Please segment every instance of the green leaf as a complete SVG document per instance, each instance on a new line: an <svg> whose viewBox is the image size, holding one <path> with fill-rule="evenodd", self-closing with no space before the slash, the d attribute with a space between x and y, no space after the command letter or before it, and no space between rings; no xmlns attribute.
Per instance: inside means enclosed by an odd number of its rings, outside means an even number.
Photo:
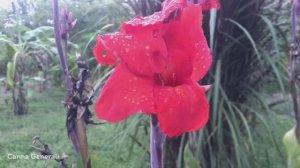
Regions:
<svg viewBox="0 0 300 168"><path fill-rule="evenodd" d="M286 133L283 138L283 143L286 149L288 156L288 168L300 168L300 146L297 141L295 133L295 128L293 128L287 132Z"/></svg>

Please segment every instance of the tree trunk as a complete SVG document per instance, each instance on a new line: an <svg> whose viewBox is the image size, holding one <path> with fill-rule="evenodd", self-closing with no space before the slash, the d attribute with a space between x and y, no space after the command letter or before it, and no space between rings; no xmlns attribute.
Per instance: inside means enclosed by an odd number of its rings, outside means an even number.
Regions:
<svg viewBox="0 0 300 168"><path fill-rule="evenodd" d="M21 55L17 60L16 65L17 66L16 71L14 77L14 86L12 90L13 94L12 97L13 95L14 113L16 115L24 115L28 113L28 104L26 100L27 91L24 86L23 79L23 74L25 70L25 69L23 64L24 60Z"/></svg>
<svg viewBox="0 0 300 168"><path fill-rule="evenodd" d="M25 88L22 86L15 88L12 90L13 94L12 97L13 95L14 112L15 115L24 115L28 113L28 107L26 99L26 92L27 92Z"/></svg>

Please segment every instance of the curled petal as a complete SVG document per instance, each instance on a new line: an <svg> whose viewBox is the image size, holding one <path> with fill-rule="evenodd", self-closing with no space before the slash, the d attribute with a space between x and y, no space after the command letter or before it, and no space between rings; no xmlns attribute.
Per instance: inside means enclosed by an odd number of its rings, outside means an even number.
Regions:
<svg viewBox="0 0 300 168"><path fill-rule="evenodd" d="M110 122L116 122L125 119L131 115L139 112L152 113L156 110L154 109L153 86L153 82L149 79L136 76L129 71L125 64L120 63L115 70L108 80L103 88L99 98L95 104L95 110L96 116L102 119L106 120Z"/></svg>
<svg viewBox="0 0 300 168"><path fill-rule="evenodd" d="M178 136L183 133L197 130L203 127L207 123L209 116L209 105L206 99L205 94L205 90L196 83L190 82L174 87L155 87L154 92L157 110L158 119L160 124L160 127L164 133L165 133L170 137Z"/></svg>
<svg viewBox="0 0 300 168"><path fill-rule="evenodd" d="M99 35L96 40L96 44L93 49L93 53L96 59L100 64L104 65L108 65L112 66L115 64L116 64L117 59L116 55L113 54L113 45L114 41L109 37L113 37L115 35Z"/></svg>

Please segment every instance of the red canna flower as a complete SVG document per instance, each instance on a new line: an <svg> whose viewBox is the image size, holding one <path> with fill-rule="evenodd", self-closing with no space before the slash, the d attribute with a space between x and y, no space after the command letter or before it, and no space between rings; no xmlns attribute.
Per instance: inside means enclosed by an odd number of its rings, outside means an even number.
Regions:
<svg viewBox="0 0 300 168"><path fill-rule="evenodd" d="M211 53L201 27L202 23L202 11L220 7L217 0L199 0L197 4L191 3L195 1L177 0L166 0L162 5L162 11L154 13L153 15L144 18L138 16L129 21L122 24L119 32L114 34L98 35L93 52L97 60L101 64L116 65L115 70L106 83L95 105L95 111L97 116L102 119L112 122L116 122L125 119L131 115L139 112L143 112L147 114L156 114L159 121L161 130L170 137L177 136L185 132L194 131L200 129L207 123L209 116L209 105L206 99L205 94L206 86L201 86L196 82L202 79L209 69L212 61Z"/></svg>

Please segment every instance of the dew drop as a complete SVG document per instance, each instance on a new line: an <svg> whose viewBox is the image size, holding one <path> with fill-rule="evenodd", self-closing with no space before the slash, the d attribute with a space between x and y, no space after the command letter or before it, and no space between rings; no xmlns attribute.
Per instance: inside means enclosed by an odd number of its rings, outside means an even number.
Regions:
<svg viewBox="0 0 300 168"><path fill-rule="evenodd" d="M125 39L132 40L133 38L133 37L129 35L125 35L125 37L124 35Z"/></svg>
<svg viewBox="0 0 300 168"><path fill-rule="evenodd" d="M102 57L105 58L107 55L107 51L105 49L102 53Z"/></svg>
<svg viewBox="0 0 300 168"><path fill-rule="evenodd" d="M160 30L156 29L152 31L152 34L153 38L158 38L159 36L159 31Z"/></svg>
<svg viewBox="0 0 300 168"><path fill-rule="evenodd" d="M118 54L116 51L113 51L113 54L116 58Z"/></svg>

